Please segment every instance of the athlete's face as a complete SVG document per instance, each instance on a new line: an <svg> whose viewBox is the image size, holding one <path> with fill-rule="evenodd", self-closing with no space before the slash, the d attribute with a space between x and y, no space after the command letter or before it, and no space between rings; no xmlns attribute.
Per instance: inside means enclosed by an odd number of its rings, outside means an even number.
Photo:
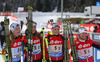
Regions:
<svg viewBox="0 0 100 62"><path fill-rule="evenodd" d="M59 33L59 27L56 27L52 29L53 35L58 35Z"/></svg>
<svg viewBox="0 0 100 62"><path fill-rule="evenodd" d="M33 25L33 35L36 31L36 25Z"/></svg>
<svg viewBox="0 0 100 62"><path fill-rule="evenodd" d="M19 26L15 27L15 28L13 32L13 33L17 38L20 34L21 36L21 31L20 26Z"/></svg>
<svg viewBox="0 0 100 62"><path fill-rule="evenodd" d="M82 40L85 40L87 37L87 33L84 32L79 34L79 38Z"/></svg>

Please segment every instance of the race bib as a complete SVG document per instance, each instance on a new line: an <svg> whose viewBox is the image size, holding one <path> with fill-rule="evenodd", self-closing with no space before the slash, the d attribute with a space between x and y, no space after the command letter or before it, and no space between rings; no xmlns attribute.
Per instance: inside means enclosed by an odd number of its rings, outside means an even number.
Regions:
<svg viewBox="0 0 100 62"><path fill-rule="evenodd" d="M16 48L11 48L12 52L12 54L13 62L21 60L21 51L22 47L21 46Z"/></svg>
<svg viewBox="0 0 100 62"><path fill-rule="evenodd" d="M83 50L78 50L78 55L79 59L86 59L92 56L92 46L91 48L81 49Z"/></svg>
<svg viewBox="0 0 100 62"><path fill-rule="evenodd" d="M37 54L41 53L41 47L40 43L38 44L33 45L33 55L37 55Z"/></svg>
<svg viewBox="0 0 100 62"><path fill-rule="evenodd" d="M59 57L63 55L62 50L62 45L49 45L50 55L52 57Z"/></svg>

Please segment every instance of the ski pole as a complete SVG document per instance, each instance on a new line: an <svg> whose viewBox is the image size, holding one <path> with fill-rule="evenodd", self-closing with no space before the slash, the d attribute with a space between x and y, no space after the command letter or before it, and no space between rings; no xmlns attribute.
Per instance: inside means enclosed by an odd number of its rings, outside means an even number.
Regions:
<svg viewBox="0 0 100 62"><path fill-rule="evenodd" d="M43 57L42 62L46 62L45 55L45 47L44 36L44 28L42 28L42 32L43 42Z"/></svg>
<svg viewBox="0 0 100 62"><path fill-rule="evenodd" d="M22 40L22 60L23 58L22 62L24 62L24 44Z"/></svg>
<svg viewBox="0 0 100 62"><path fill-rule="evenodd" d="M48 52L49 57L49 61L52 62L51 59L49 49L48 45L49 47L48 40L46 37L45 40Z"/></svg>

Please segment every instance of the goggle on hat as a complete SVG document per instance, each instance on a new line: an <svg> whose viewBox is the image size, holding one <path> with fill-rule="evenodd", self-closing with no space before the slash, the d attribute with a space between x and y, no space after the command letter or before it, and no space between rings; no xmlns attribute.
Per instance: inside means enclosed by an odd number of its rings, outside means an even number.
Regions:
<svg viewBox="0 0 100 62"><path fill-rule="evenodd" d="M56 23L52 24L52 29L56 27L60 27L59 28L61 27L57 24Z"/></svg>
<svg viewBox="0 0 100 62"><path fill-rule="evenodd" d="M10 25L10 30L13 32L16 27L21 25L17 23L14 23Z"/></svg>
<svg viewBox="0 0 100 62"><path fill-rule="evenodd" d="M33 25L36 26L38 24L36 22L32 21ZM28 27L28 22L27 25Z"/></svg>
<svg viewBox="0 0 100 62"><path fill-rule="evenodd" d="M38 24L35 22L33 22L33 25L36 26Z"/></svg>
<svg viewBox="0 0 100 62"><path fill-rule="evenodd" d="M80 27L78 33L80 34L84 32L85 33L87 33L87 29L85 27L81 27L81 29Z"/></svg>

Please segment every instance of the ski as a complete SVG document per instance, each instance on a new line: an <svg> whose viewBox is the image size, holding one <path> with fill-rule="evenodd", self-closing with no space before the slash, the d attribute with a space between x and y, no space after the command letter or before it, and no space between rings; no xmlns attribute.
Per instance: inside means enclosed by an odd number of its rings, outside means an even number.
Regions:
<svg viewBox="0 0 100 62"><path fill-rule="evenodd" d="M32 27L33 29L32 16L32 7L29 6L28 9L28 15L27 22L28 20L28 25L27 29L28 29L27 35L28 43L28 53L27 62L33 62L33 52L32 54L33 50L33 31Z"/></svg>
<svg viewBox="0 0 100 62"><path fill-rule="evenodd" d="M67 27L63 26L63 34L65 39L64 42L64 62L66 62L66 34L65 36L66 32L66 30L65 32L66 28Z"/></svg>
<svg viewBox="0 0 100 62"><path fill-rule="evenodd" d="M11 43L9 35L9 19L6 18L8 17L5 17L4 22L5 35L7 45L8 57L8 62L12 62L12 58L11 47Z"/></svg>
<svg viewBox="0 0 100 62"><path fill-rule="evenodd" d="M68 26L68 33L71 46L71 51L73 59L74 62L78 62L78 57L76 48L74 39L71 27L71 22L69 21L66 22Z"/></svg>
<svg viewBox="0 0 100 62"><path fill-rule="evenodd" d="M69 27L72 40L73 46L72 45L74 52L73 54L75 54L74 61L74 62L78 62L78 56L75 43L72 30L71 26L71 22L69 22Z"/></svg>
<svg viewBox="0 0 100 62"><path fill-rule="evenodd" d="M65 39L64 42L64 62L69 62L69 57L70 59L69 54L69 50L68 45L69 47L68 42L68 33L67 35L68 30L68 26L66 24L65 26L63 21L63 31L64 39Z"/></svg>

